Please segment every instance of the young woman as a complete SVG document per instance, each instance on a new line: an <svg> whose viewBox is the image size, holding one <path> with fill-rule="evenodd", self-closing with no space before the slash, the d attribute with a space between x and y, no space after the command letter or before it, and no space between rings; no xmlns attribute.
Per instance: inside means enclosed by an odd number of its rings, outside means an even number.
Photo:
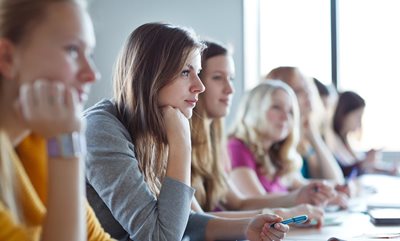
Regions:
<svg viewBox="0 0 400 241"><path fill-rule="evenodd" d="M343 174L347 177L353 172L359 175L366 172L381 172L394 174L396 170L378 168L376 164L379 152L373 149L366 152L364 156L360 155L357 155L350 143L348 137L350 133L361 130L362 124L362 119L365 107L365 102L363 98L355 92L349 91L344 91L346 92L340 93L337 105L333 116L332 131L327 137L327 143L343 171Z"/></svg>
<svg viewBox="0 0 400 241"><path fill-rule="evenodd" d="M2 113L0 123L0 240L66 240L87 240L86 235L85 215L88 221L88 240L110 240L109 236L103 233L91 209L86 216L83 171L84 164L82 158L84 148L80 141L81 122L79 117L82 104L89 86L97 77L90 57L95 44L92 24L82 2L71 0L34 0L2 0L0 4L0 109ZM33 148L47 147L49 153L34 161L31 166L43 166L47 169L42 175L48 181L33 182L22 165L20 158L13 150L28 133L35 133L42 138L42 146L34 146ZM30 152L25 156L32 156Z"/></svg>
<svg viewBox="0 0 400 241"><path fill-rule="evenodd" d="M303 159L303 164L302 173L305 178L317 178L329 180L340 184L344 182L344 177L339 167L332 154L322 139L318 129L312 118L313 106L312 95L310 88L310 84L297 67L284 66L273 69L269 72L266 77L267 80L281 80L291 87L295 93L299 104L300 116L300 142L298 146L298 150Z"/></svg>
<svg viewBox="0 0 400 241"><path fill-rule="evenodd" d="M193 205L193 209L197 211L205 211L220 216L238 217L239 216L251 216L260 212L260 210L256 211L238 212L227 211L223 212L213 212L219 209L232 210L238 210L261 209L267 207L287 207L295 205L302 202L310 202L313 198L309 198L306 191L299 193L287 195L276 196L268 195L257 198L242 198L235 186L227 179L230 163L225 142L223 125L224 117L229 113L230 101L234 91L232 81L235 75L233 59L231 54L225 46L214 42L206 42L207 48L203 51L202 58L202 70L199 76L206 87L206 92L199 96L199 101L194 110L194 114L191 120L192 144L192 185L196 190L196 201ZM285 218L295 215L304 214L309 215L310 219L316 219L320 221L323 212L318 208L312 207L308 205L301 205L294 208L265 209L264 212L274 212Z"/></svg>
<svg viewBox="0 0 400 241"><path fill-rule="evenodd" d="M201 68L200 57L203 46L192 32L169 24L149 23L138 27L129 37L117 60L114 76L114 99L102 101L86 112L88 152L87 165L87 179L88 197L105 229L120 240L181 240L185 230L191 241L196 240L246 239L255 240L281 240L289 229L287 225L277 224L271 229L270 224L282 220L276 215L262 215L252 219L225 219L199 214L190 214L190 207L194 192L190 185L191 148L189 119L201 93L205 90L197 75Z"/></svg>
<svg viewBox="0 0 400 241"><path fill-rule="evenodd" d="M299 116L296 98L292 90L285 83L275 80L271 80L257 86L247 94L237 112L236 120L229 135L230 138L228 143L229 151L232 162L232 167L231 178L246 196L257 196L272 193L286 192L302 186L306 183L300 175L301 158L296 149L299 137Z"/></svg>

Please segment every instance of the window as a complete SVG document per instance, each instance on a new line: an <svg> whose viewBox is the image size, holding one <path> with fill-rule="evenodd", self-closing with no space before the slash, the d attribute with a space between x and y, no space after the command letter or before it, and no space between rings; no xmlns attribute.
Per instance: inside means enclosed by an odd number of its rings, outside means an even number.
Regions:
<svg viewBox="0 0 400 241"><path fill-rule="evenodd" d="M261 74L264 75L274 68L280 66L297 66L306 74L317 78L327 84L331 84L331 73L330 20L330 1L316 0L308 0L304 1L294 0L262 0L260 3L260 64Z"/></svg>
<svg viewBox="0 0 400 241"><path fill-rule="evenodd" d="M351 90L360 94L366 101L366 106L363 122L363 134L361 140L357 145L358 149L382 148L386 151L400 151L400 111L398 111L400 102L400 82L398 71L400 67L400 13L400 0L353 0L351 1L338 1L337 9L338 63L338 90ZM330 5L331 1L327 0L261 0L260 8L260 74L265 75L274 67L286 65L297 66L307 75L317 78L327 84L331 83L331 40Z"/></svg>
<svg viewBox="0 0 400 241"><path fill-rule="evenodd" d="M338 84L339 89L357 91L366 101L366 107L363 122L363 134L360 148L383 148L387 150L400 150L399 136L400 132L400 113L399 109L400 99L400 81L399 77L400 59L400 30L399 26L400 20L400 1L394 0L354 0L350 1L340 1L338 5L338 28L339 32L338 39L339 50L338 75L339 79Z"/></svg>

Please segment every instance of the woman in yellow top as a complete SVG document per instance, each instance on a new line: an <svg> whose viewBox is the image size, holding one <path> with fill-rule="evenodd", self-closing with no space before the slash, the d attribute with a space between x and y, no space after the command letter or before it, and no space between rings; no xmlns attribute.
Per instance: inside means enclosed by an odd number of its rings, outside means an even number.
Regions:
<svg viewBox="0 0 400 241"><path fill-rule="evenodd" d="M81 122L79 116L83 100L85 99L87 88L97 77L90 56L95 44L92 24L82 2L75 0L1 0L0 5L0 108L0 122L0 240L56 240L75 241L86 240L86 232L89 236L89 240L109 240L110 236L104 233L90 208L85 211L85 192L83 177L84 169L80 140ZM13 149L31 132L44 138L43 147L47 144L47 154L41 156L39 152L18 156ZM38 178L33 182L21 163L20 158L37 162L31 166L45 167L42 179ZM48 183L41 183L41 180L48 180Z"/></svg>

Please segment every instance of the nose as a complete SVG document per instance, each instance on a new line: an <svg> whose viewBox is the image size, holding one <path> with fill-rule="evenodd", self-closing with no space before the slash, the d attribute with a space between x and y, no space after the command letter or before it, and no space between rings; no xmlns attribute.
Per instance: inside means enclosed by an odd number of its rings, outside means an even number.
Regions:
<svg viewBox="0 0 400 241"><path fill-rule="evenodd" d="M205 87L201 80L197 74L193 74L192 77L192 84L190 90L190 92L197 93L201 93L205 91Z"/></svg>
<svg viewBox="0 0 400 241"><path fill-rule="evenodd" d="M235 90L233 84L230 80L231 79L227 79L226 82L226 84L224 90L226 94L233 94Z"/></svg>
<svg viewBox="0 0 400 241"><path fill-rule="evenodd" d="M101 76L96 67L92 59L90 58L83 58L82 63L81 69L79 77L79 80L84 83L91 83L101 78Z"/></svg>

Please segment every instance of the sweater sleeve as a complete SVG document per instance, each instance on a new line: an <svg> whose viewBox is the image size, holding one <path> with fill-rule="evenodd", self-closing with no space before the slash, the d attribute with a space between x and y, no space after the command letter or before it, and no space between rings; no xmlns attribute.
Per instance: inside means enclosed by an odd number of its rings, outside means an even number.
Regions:
<svg viewBox="0 0 400 241"><path fill-rule="evenodd" d="M158 199L153 195L144 179L143 175L139 168L131 138L125 128L112 112L105 111L103 107L99 106L86 113L87 126L86 133L87 142L86 175L88 183L108 209L96 209L100 204L91 203L104 228L114 237L113 233L122 232L115 230L115 220L128 234L131 240L181 240L189 218L191 201L195 192L192 188L178 181L168 178L164 178ZM89 201L93 200L88 196Z"/></svg>

